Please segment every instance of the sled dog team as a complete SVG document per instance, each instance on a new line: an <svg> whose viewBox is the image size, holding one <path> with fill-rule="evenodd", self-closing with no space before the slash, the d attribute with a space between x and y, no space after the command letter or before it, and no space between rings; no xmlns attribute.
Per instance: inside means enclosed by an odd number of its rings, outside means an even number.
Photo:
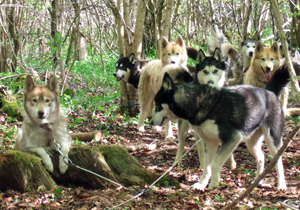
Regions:
<svg viewBox="0 0 300 210"><path fill-rule="evenodd" d="M144 121L147 115L152 114L153 123L159 131L161 126L165 125L165 137L173 137L171 120L178 120L178 138L179 144L175 161L182 157L185 140L189 128L193 128L196 138L202 139L198 145L198 154L203 173L198 183L194 184L193 188L203 190L209 184L209 189L214 189L219 185L220 177L220 170L225 161L230 169L236 168L233 152L240 142L244 141L257 163L257 177L261 174L264 168L264 155L261 149L264 139L272 156L274 156L282 144L282 135L285 115L299 115L299 109L287 109L287 85L289 81L289 75L286 65L282 64L279 47L276 41L271 47L266 47L259 41L245 37L240 46L240 50L236 50L232 45L227 42L224 36L217 26L213 25L210 30L212 35L209 45L209 55L190 47L186 47L182 37L178 36L175 42L170 42L164 37L161 43L161 58L153 61L136 59L133 53L127 57L121 55L116 64L114 75L118 81L123 80L137 88L140 105L140 114L138 124L138 131L144 131ZM49 78L47 85L36 85L31 77L27 76L23 86L25 115L22 128L18 131L15 148L21 151L35 153L40 156L45 167L49 172L53 172L53 164L47 150L55 150L56 146L52 140L53 137L59 145L63 155L68 156L71 143L71 139L67 129L67 124L58 99L58 83L54 75ZM276 168L278 177L277 189L286 189L283 166L281 157L279 157ZM60 156L59 165L60 174L64 174L69 167ZM187 66L188 56L196 61L196 68L191 68ZM300 71L300 64L295 61L294 66L296 71ZM230 86L224 87L227 79Z"/></svg>

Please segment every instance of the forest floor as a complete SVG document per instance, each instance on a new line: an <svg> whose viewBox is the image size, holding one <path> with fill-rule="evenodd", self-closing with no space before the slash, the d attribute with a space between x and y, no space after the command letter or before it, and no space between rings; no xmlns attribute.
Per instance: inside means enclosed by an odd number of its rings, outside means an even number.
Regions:
<svg viewBox="0 0 300 210"><path fill-rule="evenodd" d="M113 209L151 209L155 210L166 209L220 209L243 193L255 178L256 164L254 157L248 151L246 147L242 142L234 152L234 156L237 163L237 170L230 170L224 165L221 170L221 185L217 189L200 191L188 189L183 186L190 186L198 180L203 171L200 167L196 149L191 150L183 159L183 165L174 167L168 174L176 178L182 185L177 187L169 186L169 182L162 186L155 186L138 198L131 199L138 194L138 189L144 189L148 186L134 186L135 192L117 188L113 189L85 189L81 187L71 187L61 186L57 189L48 190L43 187L37 190L32 190L22 194L11 190L4 192L0 192L0 209L90 209L94 210L101 209L109 209L124 202L121 206ZM125 147L143 145L156 145L156 150L145 146L129 153L135 156L146 169L158 173L163 173L171 167L175 157L178 143L175 139L164 139L164 130L158 132L148 125L144 133L138 132L135 124L132 125L122 121L120 116L114 120L108 133L100 138L84 144L117 144ZM283 154L283 160L287 185L287 191L276 191L277 175L275 169L265 178L265 182L271 185L267 187L256 187L249 196L241 201L235 209L300 209L300 136L297 135ZM91 117L89 112L78 113L74 112L67 119L82 118L81 124L73 127L70 131L86 132L93 131L101 121ZM21 127L21 122L12 122L8 119L6 114L0 111L0 127ZM0 128L0 149L10 149L13 145L13 141L1 140L6 134L4 130ZM297 123L287 119L284 130L285 138ZM195 139L190 131L185 146L185 152L195 143ZM267 148L263 146L266 159L265 166L271 161ZM174 135L177 136L177 129L174 127Z"/></svg>

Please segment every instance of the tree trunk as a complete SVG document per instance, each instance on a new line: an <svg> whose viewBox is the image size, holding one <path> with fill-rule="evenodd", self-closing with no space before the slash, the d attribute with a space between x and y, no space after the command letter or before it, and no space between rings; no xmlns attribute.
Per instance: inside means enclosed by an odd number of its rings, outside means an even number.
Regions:
<svg viewBox="0 0 300 210"><path fill-rule="evenodd" d="M64 81L65 76L64 63L62 59L63 58L62 45L62 35L60 30L60 26L61 6L61 1L59 0L53 0L52 2L52 6L51 10L49 7L49 11L51 15L51 38L52 38L54 42L54 46L53 47L57 50L53 50L53 60L54 64L53 67L53 71L55 71L56 67L59 65L60 68L62 81Z"/></svg>
<svg viewBox="0 0 300 210"><path fill-rule="evenodd" d="M79 167L89 170L124 186L140 185L140 186L151 183L158 178L158 174L154 174L148 171L139 163L135 157L131 156L125 148L117 145L101 145L97 146L75 146L70 149L69 157L76 166L70 166L66 173L62 175L58 172L58 165L59 155L55 152L52 156L52 160L54 167L54 171L51 177L41 163L40 158L30 154L14 150L5 150L0 152L0 178L1 182L0 187L1 192L11 189L23 192L29 189L36 189L42 185L49 189L56 187L56 183L66 186L81 186L90 189L105 189L109 187L117 187L119 186L107 180L86 171L80 169ZM170 183L177 185L178 181L170 178Z"/></svg>
<svg viewBox="0 0 300 210"><path fill-rule="evenodd" d="M293 16L292 19L291 33L292 39L292 47L296 48L300 48L300 35L299 37L300 31L300 16ZM292 14L297 14L299 11L296 6L300 7L300 0L296 0L298 1L295 1L295 6L294 3L291 1L289 1L290 9Z"/></svg>
<svg viewBox="0 0 300 210"><path fill-rule="evenodd" d="M28 190L38 189L39 186L44 185L46 188L51 189L56 187L56 184L46 170L41 164L41 162L39 158L30 154L21 152L16 150L2 150L0 153L0 181L1 179L0 188L1 191L5 191L10 189L21 192L24 192Z"/></svg>
<svg viewBox="0 0 300 210"><path fill-rule="evenodd" d="M17 64L17 60L18 56L21 46L21 35L17 33L17 29L21 27L22 21L19 21L19 26L17 21L18 20L16 20L18 16L16 10L18 10L14 7L10 7L10 12L8 16L9 30L10 34L12 37L14 43L13 56L11 66L12 72L15 72L16 70ZM12 4L16 4L16 0L13 0ZM19 10L23 10L21 9L23 8L19 9ZM23 18L21 17L20 17L21 19Z"/></svg>
<svg viewBox="0 0 300 210"><path fill-rule="evenodd" d="M143 34L144 30L143 31L144 26L146 10L146 7L145 0L139 0L138 3L137 12L135 30L134 28L135 33L133 39L133 52L135 53L135 57L139 59L141 59L142 47Z"/></svg>
<svg viewBox="0 0 300 210"><path fill-rule="evenodd" d="M289 73L291 80L292 87L296 96L299 104L300 102L300 91L298 83L297 76L293 67L291 58L288 51L288 48L286 40L282 27L282 22L281 15L279 11L278 4L276 0L270 0L271 4L272 10L274 13L275 20L278 32L280 38L285 59L285 62L289 70Z"/></svg>
<svg viewBox="0 0 300 210"><path fill-rule="evenodd" d="M163 36L167 38L167 40L171 40L172 36L171 38L170 35L169 37L172 24L170 23L172 23L171 18L172 20L172 10L174 3L174 1L172 0L166 0L166 4L165 8L163 12L162 27L161 39L160 39L161 41Z"/></svg>

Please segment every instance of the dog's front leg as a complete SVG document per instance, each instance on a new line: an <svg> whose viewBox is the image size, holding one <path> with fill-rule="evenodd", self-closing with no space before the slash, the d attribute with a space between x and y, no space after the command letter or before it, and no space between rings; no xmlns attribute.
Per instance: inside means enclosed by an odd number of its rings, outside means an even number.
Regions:
<svg viewBox="0 0 300 210"><path fill-rule="evenodd" d="M207 185L212 174L211 164L216 155L218 148L218 142L206 141L205 144L206 148L205 152L204 169L203 173L198 183L194 184L193 187L195 189L200 190L204 190ZM202 151L197 151L200 152Z"/></svg>
<svg viewBox="0 0 300 210"><path fill-rule="evenodd" d="M67 171L68 167L69 166L65 163L68 163L68 159L61 156L59 158L59 169L61 174L63 174ZM62 145L61 149L60 149L64 156L67 157L68 157L69 150L69 146L67 145Z"/></svg>
<svg viewBox="0 0 300 210"><path fill-rule="evenodd" d="M205 164L205 142L202 140L197 144L198 154L200 164L200 168L203 169ZM200 139L200 138L197 133L195 133L195 137L196 141Z"/></svg>
<svg viewBox="0 0 300 210"><path fill-rule="evenodd" d="M53 171L53 164L51 159L48 153L47 153L45 148L39 147L35 147L33 148L28 148L27 150L30 152L35 153L41 157L42 162L44 166L48 171L52 173Z"/></svg>

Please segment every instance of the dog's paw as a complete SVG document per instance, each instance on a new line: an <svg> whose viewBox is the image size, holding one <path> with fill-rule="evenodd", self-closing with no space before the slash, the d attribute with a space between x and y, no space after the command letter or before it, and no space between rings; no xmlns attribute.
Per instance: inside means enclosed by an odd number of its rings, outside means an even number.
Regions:
<svg viewBox="0 0 300 210"><path fill-rule="evenodd" d="M215 184L213 181L211 181L208 188L211 190L212 190L218 187L219 185L220 184L216 182Z"/></svg>
<svg viewBox="0 0 300 210"><path fill-rule="evenodd" d="M286 190L287 188L285 181L284 183L279 183L278 181L277 190Z"/></svg>
<svg viewBox="0 0 300 210"><path fill-rule="evenodd" d="M54 168L52 162L51 161L49 162L43 162L43 164L46 169L47 170L52 173L53 173Z"/></svg>
<svg viewBox="0 0 300 210"><path fill-rule="evenodd" d="M193 187L194 190L199 190L203 191L205 189L206 185L202 184L201 184L198 182L194 184Z"/></svg>
<svg viewBox="0 0 300 210"><path fill-rule="evenodd" d="M59 164L59 170L61 174L63 174L67 171L68 167L68 165L62 160L64 159L60 159Z"/></svg>
<svg viewBox="0 0 300 210"><path fill-rule="evenodd" d="M226 164L229 169L232 170L236 169L236 165L237 165L235 161L230 159L228 160L227 160Z"/></svg>
<svg viewBox="0 0 300 210"><path fill-rule="evenodd" d="M137 129L141 132L145 132L145 130L144 126L141 126Z"/></svg>
<svg viewBox="0 0 300 210"><path fill-rule="evenodd" d="M161 126L155 126L155 130L159 132L163 129L162 128Z"/></svg>

